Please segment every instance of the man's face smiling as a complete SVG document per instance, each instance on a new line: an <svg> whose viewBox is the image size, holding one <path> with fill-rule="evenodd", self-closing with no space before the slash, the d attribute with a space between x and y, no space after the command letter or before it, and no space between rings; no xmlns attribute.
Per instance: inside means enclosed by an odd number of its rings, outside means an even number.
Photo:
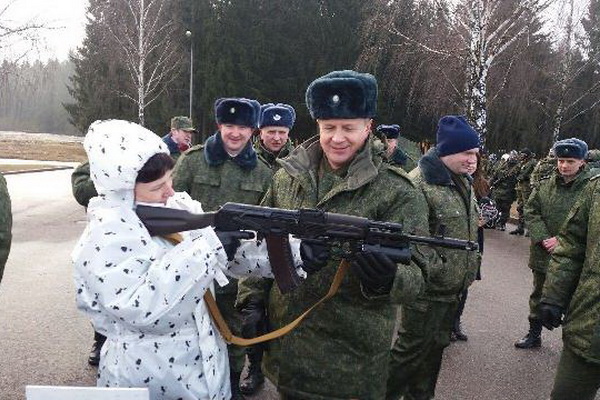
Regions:
<svg viewBox="0 0 600 400"><path fill-rule="evenodd" d="M253 130L251 127L229 124L220 124L218 126L225 150L231 155L236 155L241 152L248 142L252 134Z"/></svg>
<svg viewBox="0 0 600 400"><path fill-rule="evenodd" d="M363 146L370 132L372 121L371 119L360 118L358 119L337 119L317 120L319 131L319 138L322 149L332 169L339 169L346 165L354 158L356 154Z"/></svg>

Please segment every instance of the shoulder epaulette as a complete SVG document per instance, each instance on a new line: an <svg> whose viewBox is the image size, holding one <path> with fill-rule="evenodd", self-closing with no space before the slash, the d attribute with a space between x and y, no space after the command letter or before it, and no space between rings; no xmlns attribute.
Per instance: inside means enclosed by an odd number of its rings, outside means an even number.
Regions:
<svg viewBox="0 0 600 400"><path fill-rule="evenodd" d="M186 151L186 153L190 153L195 152L204 148L204 144L198 144L193 146Z"/></svg>
<svg viewBox="0 0 600 400"><path fill-rule="evenodd" d="M395 174L403 178L407 181L413 186L416 187L416 185L409 175L410 174L403 169L401 167L392 165L388 163L384 163L386 169L390 170L391 171Z"/></svg>
<svg viewBox="0 0 600 400"><path fill-rule="evenodd" d="M595 175L592 175L589 180L592 181L597 179L600 178L600 169L596 169L591 171L594 171Z"/></svg>

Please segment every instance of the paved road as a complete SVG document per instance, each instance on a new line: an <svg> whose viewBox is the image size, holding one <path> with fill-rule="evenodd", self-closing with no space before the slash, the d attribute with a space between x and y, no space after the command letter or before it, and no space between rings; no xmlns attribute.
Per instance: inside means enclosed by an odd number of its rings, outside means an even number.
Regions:
<svg viewBox="0 0 600 400"><path fill-rule="evenodd" d="M69 254L84 226L85 218L83 210L72 198L70 191L70 170L14 175L6 177L13 201L14 225L13 247L0 289L0 400L24 400L24 388L27 384L92 386L95 381L95 370L87 365L86 360L93 332L87 321L74 307L74 292ZM560 332L544 332L543 348L533 351L516 350L512 343L527 331L527 300L531 277L526 265L528 239L488 230L482 280L472 287L464 316L464 327L469 336L469 342L453 344L446 352L436 398L442 400L486 399L491 400L527 400L548 399L554 371L561 349ZM253 397L257 399L275 399L272 388Z"/></svg>

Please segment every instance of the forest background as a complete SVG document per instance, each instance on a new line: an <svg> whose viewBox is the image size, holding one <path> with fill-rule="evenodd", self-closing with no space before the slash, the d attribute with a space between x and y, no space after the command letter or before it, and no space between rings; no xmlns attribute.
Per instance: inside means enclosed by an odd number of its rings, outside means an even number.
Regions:
<svg viewBox="0 0 600 400"><path fill-rule="evenodd" d="M118 118L139 122L159 134L167 133L171 116L191 114L203 138L215 132L213 105L216 98L242 96L265 102L287 102L295 107L299 116L291 135L299 142L317 133L307 111L304 98L306 87L315 78L336 69L353 69L374 74L379 82L379 100L376 124L399 123L403 135L411 140L435 142L435 125L443 114L465 114L484 139L489 151L529 148L543 155L556 139L575 136L586 140L591 148L600 146L600 0L590 0L582 10L574 0L464 0L460 1L360 0L90 0L87 16L86 38L67 61L30 62L5 60L0 65L0 127L4 130L61 133L82 135L95 119ZM545 21L548 7L559 7L560 23L549 29Z"/></svg>

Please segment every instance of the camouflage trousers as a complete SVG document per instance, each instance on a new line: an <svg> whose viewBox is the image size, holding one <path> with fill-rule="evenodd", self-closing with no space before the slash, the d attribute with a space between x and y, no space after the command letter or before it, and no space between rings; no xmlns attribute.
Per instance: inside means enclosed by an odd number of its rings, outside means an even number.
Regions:
<svg viewBox="0 0 600 400"><path fill-rule="evenodd" d="M459 302L440 302L419 300L408 307L402 307L401 325L398 333L398 337L391 350L390 365L387 385L386 400L396 400L403 396L404 400L418 400L433 399L442 360L443 351L450 343L450 336Z"/></svg>
<svg viewBox="0 0 600 400"><path fill-rule="evenodd" d="M234 335L241 335L241 314L235 307L235 303L237 295L237 292L229 293L230 292L223 293L217 292L215 298L220 311L228 325ZM244 365L245 357L245 348L235 345L227 345L230 368L233 372L241 373Z"/></svg>
<svg viewBox="0 0 600 400"><path fill-rule="evenodd" d="M516 191L517 195L517 207L516 209L518 213L518 222L520 226L524 226L525 222L524 209L525 204L527 201L531 193L529 186L529 181L527 181L526 184L521 184L517 185Z"/></svg>
<svg viewBox="0 0 600 400"><path fill-rule="evenodd" d="M540 319L539 314L539 307L542 294L543 287L546 279L546 273L541 271L536 270L532 270L533 278L533 289L529 299L529 310L530 308L529 320L531 321Z"/></svg>
<svg viewBox="0 0 600 400"><path fill-rule="evenodd" d="M583 358L573 353L568 347L564 347L560 359L557 370L551 395L551 400L569 400L573 399L584 400L593 400L600 387L600 364L590 363Z"/></svg>
<svg viewBox="0 0 600 400"><path fill-rule="evenodd" d="M500 215L497 222L497 225L501 226L506 224L508 221L510 217L510 212L513 200L499 199L497 201L496 199L497 205L497 207L500 213Z"/></svg>

